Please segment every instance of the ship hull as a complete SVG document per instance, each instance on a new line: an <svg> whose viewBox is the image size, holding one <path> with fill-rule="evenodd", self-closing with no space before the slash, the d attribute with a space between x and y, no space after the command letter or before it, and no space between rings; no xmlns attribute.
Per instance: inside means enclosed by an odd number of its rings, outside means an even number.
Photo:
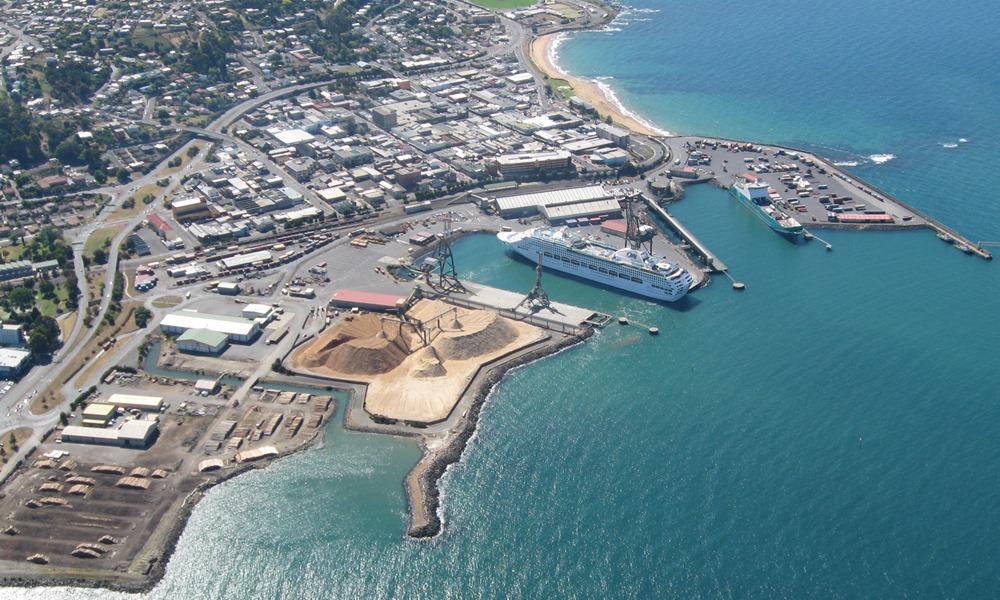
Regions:
<svg viewBox="0 0 1000 600"><path fill-rule="evenodd" d="M577 252L569 248L544 243L529 237L514 241L502 240L510 250L538 265L540 256L543 269L557 271L612 288L655 300L669 302L674 302L684 297L693 283L693 279L689 272L682 269L677 276L668 282L647 273L636 272L626 266L598 259L585 253Z"/></svg>
<svg viewBox="0 0 1000 600"><path fill-rule="evenodd" d="M756 217L767 225L770 229L783 236L794 239L800 237L804 232L804 227L800 225L796 227L789 228L783 226L779 223L770 215L765 212L762 207L743 194L734 186L730 188L730 193L745 207L753 213Z"/></svg>

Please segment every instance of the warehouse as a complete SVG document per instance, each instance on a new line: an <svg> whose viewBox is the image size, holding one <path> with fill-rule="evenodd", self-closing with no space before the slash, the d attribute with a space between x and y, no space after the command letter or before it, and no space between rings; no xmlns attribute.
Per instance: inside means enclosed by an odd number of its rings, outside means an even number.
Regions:
<svg viewBox="0 0 1000 600"><path fill-rule="evenodd" d="M256 263L268 263L272 261L272 253L266 249L254 252L239 254L223 259L219 262L219 266L224 269L231 269L240 268L252 265Z"/></svg>
<svg viewBox="0 0 1000 600"><path fill-rule="evenodd" d="M235 295L239 294L241 290L239 283L235 282L222 281L217 284L216 290L219 294L230 295Z"/></svg>
<svg viewBox="0 0 1000 600"><path fill-rule="evenodd" d="M271 315L274 309L270 306L265 304L247 304L242 311L243 318L252 320L255 319L268 319Z"/></svg>
<svg viewBox="0 0 1000 600"><path fill-rule="evenodd" d="M134 419L125 422L118 429L108 429L92 427L68 426L62 430L61 439L62 443L76 443L120 446L128 448L147 448L153 443L158 432L158 426L155 421Z"/></svg>
<svg viewBox="0 0 1000 600"><path fill-rule="evenodd" d="M86 406L82 412L82 425L86 427L106 427L108 423L115 414L116 408L114 405L106 403L93 403Z"/></svg>
<svg viewBox="0 0 1000 600"><path fill-rule="evenodd" d="M119 408L128 409L134 409L152 412L156 412L160 411L163 405L163 398L159 397L127 394L111 394L106 403Z"/></svg>
<svg viewBox="0 0 1000 600"><path fill-rule="evenodd" d="M12 379L17 377L24 373L30 366L33 354L29 351L10 348L0 348L0 378L7 379Z"/></svg>
<svg viewBox="0 0 1000 600"><path fill-rule="evenodd" d="M245 343L250 343L258 336L261 330L259 323L240 317L202 313L193 310L185 309L167 315L162 319L160 326L163 333L170 335L179 335L191 329L205 329L226 334L230 342Z"/></svg>
<svg viewBox="0 0 1000 600"><path fill-rule="evenodd" d="M613 197L601 185L591 185L539 192L498 197L489 200L496 208L503 218L516 218L537 214L544 206L553 206L598 200L605 200Z"/></svg>
<svg viewBox="0 0 1000 600"><path fill-rule="evenodd" d="M180 351L199 354L218 355L224 352L229 342L228 336L224 333L213 331L206 329L189 329L177 337L177 347Z"/></svg>
<svg viewBox="0 0 1000 600"><path fill-rule="evenodd" d="M594 217L620 217L621 209L617 199L603 199L567 204L543 206L540 211L550 224L555 225L564 224L567 220Z"/></svg>

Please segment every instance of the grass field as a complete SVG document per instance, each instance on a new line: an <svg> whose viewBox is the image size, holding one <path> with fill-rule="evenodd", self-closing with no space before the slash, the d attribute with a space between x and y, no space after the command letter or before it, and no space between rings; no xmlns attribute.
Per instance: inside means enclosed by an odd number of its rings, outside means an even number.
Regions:
<svg viewBox="0 0 1000 600"><path fill-rule="evenodd" d="M536 4L537 0L471 0L473 3L482 7L501 10L507 10L530 6Z"/></svg>
<svg viewBox="0 0 1000 600"><path fill-rule="evenodd" d="M548 78L548 85L556 95L566 100L574 96L575 93L571 84L567 80L559 78Z"/></svg>
<svg viewBox="0 0 1000 600"><path fill-rule="evenodd" d="M96 250L104 246L105 240L112 239L124 228L125 223L112 225L96 229L87 239L84 246L84 256L88 258L92 258Z"/></svg>
<svg viewBox="0 0 1000 600"><path fill-rule="evenodd" d="M40 313L45 316L54 317L60 314L59 305L64 304L68 297L68 292L62 284L56 287L56 299L51 299L45 298L38 294L36 296L35 301Z"/></svg>
<svg viewBox="0 0 1000 600"><path fill-rule="evenodd" d="M209 144L204 141L198 140L191 145L198 149L198 153L193 157L187 155L187 149L179 155L181 159L181 164L176 167L166 167L166 162L159 173L165 177L176 173L188 165L193 160L199 156L202 156ZM158 192L162 192L165 188L159 188ZM141 200L141 195L136 197Z"/></svg>
<svg viewBox="0 0 1000 600"><path fill-rule="evenodd" d="M2 248L1 252L5 261L11 261L19 259L24 250L24 246L20 244L12 244L12 245Z"/></svg>

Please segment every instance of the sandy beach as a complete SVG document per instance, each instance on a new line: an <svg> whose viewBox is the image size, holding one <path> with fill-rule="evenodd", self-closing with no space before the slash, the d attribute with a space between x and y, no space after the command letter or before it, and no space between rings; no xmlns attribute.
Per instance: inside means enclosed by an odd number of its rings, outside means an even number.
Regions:
<svg viewBox="0 0 1000 600"><path fill-rule="evenodd" d="M530 58L537 68L551 78L565 79L573 88L575 95L595 107L602 117L610 115L616 125L624 127L642 135L657 136L670 135L669 132L659 129L640 118L629 114L616 100L595 81L569 74L558 67L552 60L552 45L558 40L559 32L534 38L531 43Z"/></svg>

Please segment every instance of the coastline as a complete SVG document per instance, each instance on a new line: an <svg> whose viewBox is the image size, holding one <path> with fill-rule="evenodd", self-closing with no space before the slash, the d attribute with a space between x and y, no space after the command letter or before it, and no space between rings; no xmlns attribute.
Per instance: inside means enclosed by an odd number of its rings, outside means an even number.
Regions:
<svg viewBox="0 0 1000 600"><path fill-rule="evenodd" d="M558 66L554 59L554 52L561 38L566 32L562 31L530 37L529 50L526 55L535 68L550 78L564 79L572 86L576 96L593 106L602 117L610 116L615 125L626 128L638 134L654 137L672 136L671 132L661 129L630 111L618 99L607 85L593 80L570 74Z"/></svg>
<svg viewBox="0 0 1000 600"><path fill-rule="evenodd" d="M493 367L484 373L484 379L470 393L474 394L473 400L465 413L440 447L432 448L424 441L423 446L424 455L407 476L405 484L409 504L410 522L406 536L417 539L435 538L443 529L440 482L450 466L460 461L470 441L477 431L482 410L495 388L511 370L524 366L560 352L583 342L593 334L593 329L585 328L578 333L565 336L561 339L544 343L541 347L526 352Z"/></svg>
<svg viewBox="0 0 1000 600"><path fill-rule="evenodd" d="M134 594L150 592L159 584L163 577L194 510L211 489L246 473L266 468L282 459L311 448L324 436L327 427L323 427L299 445L276 456L256 462L233 466L216 477L200 483L170 506L142 549L127 570L112 574L85 568L59 568L56 573L45 573L46 566L0 561L4 572L0 579L0 587L23 587L28 588L51 587L63 587L97 589ZM335 400L331 405L336 415Z"/></svg>

